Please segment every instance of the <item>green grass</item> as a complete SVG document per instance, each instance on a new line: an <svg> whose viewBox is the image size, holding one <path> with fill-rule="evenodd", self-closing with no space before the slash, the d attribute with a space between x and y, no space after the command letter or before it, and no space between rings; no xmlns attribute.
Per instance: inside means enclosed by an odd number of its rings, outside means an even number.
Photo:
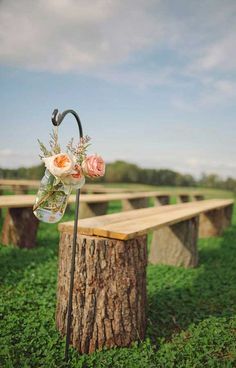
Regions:
<svg viewBox="0 0 236 368"><path fill-rule="evenodd" d="M222 237L199 241L200 260L198 269L187 269L165 266L148 266L148 322L147 337L144 342L139 342L128 348L107 350L90 355L79 356L72 348L70 352L70 367L119 368L180 367L184 368L205 367L236 367L236 211L233 226L228 229ZM56 293L58 238L57 225L40 224L37 249L29 250L18 249L11 247L0 247L0 281L1 285L0 304L0 367L33 367L54 368L63 367L64 341L57 332L54 321ZM120 205L117 201L109 206L109 212L119 211ZM74 215L70 213L65 216L65 221Z"/></svg>

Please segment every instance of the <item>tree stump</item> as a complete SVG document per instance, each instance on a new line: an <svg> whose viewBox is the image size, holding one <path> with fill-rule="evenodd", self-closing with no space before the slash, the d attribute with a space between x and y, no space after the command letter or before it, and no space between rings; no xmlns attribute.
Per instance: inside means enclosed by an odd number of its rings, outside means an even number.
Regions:
<svg viewBox="0 0 236 368"><path fill-rule="evenodd" d="M11 244L21 248L31 248L35 247L36 243L36 238L37 230L39 222L37 218L33 215L32 208L9 208L6 215L3 226L2 233L2 244L6 245Z"/></svg>
<svg viewBox="0 0 236 368"><path fill-rule="evenodd" d="M28 190L28 187L26 186L19 185L15 185L14 184L13 189L14 194L19 195L23 194L27 194Z"/></svg>
<svg viewBox="0 0 236 368"><path fill-rule="evenodd" d="M154 206L158 206L167 205L170 203L170 196L166 195L159 195L155 197L154 200Z"/></svg>
<svg viewBox="0 0 236 368"><path fill-rule="evenodd" d="M123 211L126 211L136 209L144 208L148 207L148 198L135 198L131 199L126 199L122 200L122 207Z"/></svg>
<svg viewBox="0 0 236 368"><path fill-rule="evenodd" d="M233 204L230 205L226 207L224 207L223 226L223 230L224 230L231 225L233 213Z"/></svg>
<svg viewBox="0 0 236 368"><path fill-rule="evenodd" d="M198 263L198 254L197 245L198 235L199 221L199 217L195 217L188 220L183 221L173 225L164 227L159 229L153 233L153 238L152 240L149 258L150 263L155 264L163 264L176 266L191 267L196 267Z"/></svg>
<svg viewBox="0 0 236 368"><path fill-rule="evenodd" d="M193 200L198 201L204 200L204 195L200 194L195 194L197 195L193 195Z"/></svg>
<svg viewBox="0 0 236 368"><path fill-rule="evenodd" d="M179 200L177 200L181 203L191 202L190 201L190 196L188 195L180 195L178 196Z"/></svg>
<svg viewBox="0 0 236 368"><path fill-rule="evenodd" d="M225 207L217 209L211 210L200 215L200 220L199 237L201 238L214 237L222 235L224 229L230 225L232 216L233 205L230 205Z"/></svg>
<svg viewBox="0 0 236 368"><path fill-rule="evenodd" d="M108 202L90 203L84 202L80 202L79 213L79 219L86 218L102 215L105 215L107 211L108 207Z"/></svg>
<svg viewBox="0 0 236 368"><path fill-rule="evenodd" d="M0 218L2 218L2 208L0 208ZM0 189L0 196L3 195L3 189Z"/></svg>
<svg viewBox="0 0 236 368"><path fill-rule="evenodd" d="M91 353L98 349L109 348L117 346L122 347L128 346L134 341L144 339L146 327L146 273L147 255L146 246L147 238L144 236L125 241L96 237L78 235L76 254L72 314L71 336L70 343L81 353ZM57 294L56 325L62 335L66 334L66 321L69 285L70 265L73 235L62 231L60 240L59 257L58 289Z"/></svg>

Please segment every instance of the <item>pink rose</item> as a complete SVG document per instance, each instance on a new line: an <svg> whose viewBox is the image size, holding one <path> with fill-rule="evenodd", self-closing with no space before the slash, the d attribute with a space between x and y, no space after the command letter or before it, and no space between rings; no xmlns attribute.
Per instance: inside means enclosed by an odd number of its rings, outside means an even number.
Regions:
<svg viewBox="0 0 236 368"><path fill-rule="evenodd" d="M83 171L85 175L92 178L95 177L102 177L105 173L105 163L101 156L96 155L92 155L90 156L89 156L83 161L82 166Z"/></svg>

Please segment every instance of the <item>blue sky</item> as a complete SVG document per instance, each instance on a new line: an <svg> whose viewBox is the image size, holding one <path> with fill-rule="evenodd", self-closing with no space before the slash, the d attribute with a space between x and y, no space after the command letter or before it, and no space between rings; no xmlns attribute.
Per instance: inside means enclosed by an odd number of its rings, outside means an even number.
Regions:
<svg viewBox="0 0 236 368"><path fill-rule="evenodd" d="M40 0L36 2L4 0L0 3L0 104L1 108L0 167L29 166L39 162L37 138L47 143L52 126L50 120L53 109L57 107L61 111L71 107L79 113L85 133L92 137L91 152L100 153L108 163L119 158L136 163L142 167L169 168L198 176L203 172L236 177L236 110L235 106L236 90L236 21L236 1L229 1L137 0L118 1L100 0L86 1L76 0ZM73 118L67 117L59 131L63 145L73 136L77 137L77 128Z"/></svg>

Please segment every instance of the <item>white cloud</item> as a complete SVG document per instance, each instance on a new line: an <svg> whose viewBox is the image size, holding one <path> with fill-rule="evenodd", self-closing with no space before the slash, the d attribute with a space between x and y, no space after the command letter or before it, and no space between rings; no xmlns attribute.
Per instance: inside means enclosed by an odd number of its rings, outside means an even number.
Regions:
<svg viewBox="0 0 236 368"><path fill-rule="evenodd" d="M64 73L85 73L112 82L144 88L167 85L171 95L173 87L172 105L177 109L187 111L201 107L226 102L235 97L235 87L228 73L236 70L236 24L235 20L236 4L235 0L228 0L224 2L220 0L205 0L204 5L197 2L184 0L169 2L154 0L95 0L91 1L79 0L39 0L35 2L28 0L1 0L0 5L0 63L35 70ZM196 95L189 102L189 88L196 84ZM183 90L183 96L176 93L175 86ZM145 62L145 58L152 58L152 66ZM140 58L145 57L143 62L139 63Z"/></svg>
<svg viewBox="0 0 236 368"><path fill-rule="evenodd" d="M179 1L178 6L173 3L149 0L95 0L91 1L79 0L39 0L35 2L28 0L3 0L0 4L0 40L1 44L0 55L1 62L35 69L64 72L73 71L97 70L103 66L115 65L125 62L137 52L151 49L166 46L185 58L187 63L194 63L195 68L207 70L218 67L235 67L235 23L232 15L236 9L236 2L229 0L223 3L219 1L205 1L204 7L200 6L198 2Z"/></svg>
<svg viewBox="0 0 236 368"><path fill-rule="evenodd" d="M235 36L235 27L233 27L229 33L222 39L218 40L203 51L202 50L203 55L196 62L193 66L193 69L201 70L206 71L217 70L221 70L225 71L229 70L235 70L236 66L236 59Z"/></svg>
<svg viewBox="0 0 236 368"><path fill-rule="evenodd" d="M0 34L1 46L0 55L1 61L35 69L54 71L81 71L93 69L97 69L102 65L116 64L125 60L134 52L147 47L157 40L162 31L160 27L151 14L148 3L143 0L122 2L115 0L95 0L91 2L82 0L40 0L36 2L25 0L18 2L11 0L6 0L1 3L0 10Z"/></svg>

